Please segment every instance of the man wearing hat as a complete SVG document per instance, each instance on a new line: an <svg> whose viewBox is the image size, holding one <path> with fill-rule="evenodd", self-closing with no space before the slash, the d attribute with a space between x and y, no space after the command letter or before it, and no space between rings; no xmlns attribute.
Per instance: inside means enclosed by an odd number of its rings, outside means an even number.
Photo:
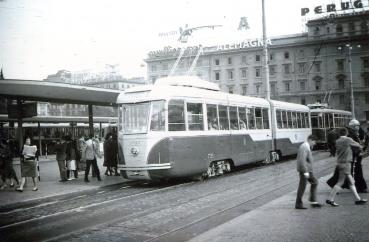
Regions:
<svg viewBox="0 0 369 242"><path fill-rule="evenodd" d="M351 172L353 175L355 181L355 185L358 192L361 193L366 193L368 192L367 187L367 185L363 176L362 166L361 161L362 163L362 158L361 149L355 147L351 147L352 149L353 160L352 161ZM348 135L346 136L352 138L355 142L360 143L359 133L360 125L359 121L355 119L354 119L349 122L349 124Z"/></svg>

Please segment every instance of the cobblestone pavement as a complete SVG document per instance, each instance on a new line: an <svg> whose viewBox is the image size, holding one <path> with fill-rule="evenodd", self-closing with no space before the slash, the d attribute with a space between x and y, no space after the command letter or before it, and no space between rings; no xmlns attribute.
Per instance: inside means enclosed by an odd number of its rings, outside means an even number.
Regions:
<svg viewBox="0 0 369 242"><path fill-rule="evenodd" d="M133 183L126 185L121 184L100 190L93 193L72 197L68 199L46 203L41 203L37 206L16 208L6 212L0 209L0 236L6 236L9 241L21 240L26 235L35 240L74 241L185 241L243 214L252 211L261 206L296 189L297 185L297 175L295 162L291 160L286 162L265 166L257 166L250 169L242 169L222 177L211 179L204 182L194 182L158 184L142 184ZM320 177L331 173L335 164L333 158L327 158L327 153L317 152L315 156L317 160L316 164L317 176Z"/></svg>

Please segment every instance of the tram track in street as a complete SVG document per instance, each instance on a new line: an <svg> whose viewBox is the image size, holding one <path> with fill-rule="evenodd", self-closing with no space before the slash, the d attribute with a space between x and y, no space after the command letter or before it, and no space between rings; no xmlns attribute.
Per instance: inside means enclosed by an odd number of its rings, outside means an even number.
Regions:
<svg viewBox="0 0 369 242"><path fill-rule="evenodd" d="M11 233L24 230L35 225L50 227L50 231L56 231L51 235L49 231L39 231L43 228L37 228L27 232L39 240L52 240L61 241L65 239L73 238L73 234L77 234L95 227L100 227L109 224L113 224L136 220L142 218L170 209L174 210L178 207L214 196L219 193L225 193L233 188L239 177L254 171L259 174L263 173L264 167L269 167L278 171L280 166L289 167L289 161L270 165L258 165L252 166L247 169L238 170L223 177L213 178L204 182L193 183L193 182L177 184L165 184L165 187L160 187L148 184L145 185L121 183L107 189L95 190L93 194L85 194L72 197L66 200L61 200L58 202L48 201L52 204L27 209L32 212L28 219L17 223L8 224L0 228L0 235L6 231ZM213 213L200 219L195 223L191 225L190 223L177 227L172 230L142 239L158 241L160 240L168 241L172 238L178 236L182 233L187 234L187 232L196 229L204 228L204 223L214 220L215 221L227 221L238 215L241 209L244 213L248 203L252 203L258 200L254 198L249 201L245 201L246 205L237 204L217 213ZM203 187L207 190L217 183L226 184L222 188L212 192L207 192L190 197L185 195L166 199L161 198L160 194L164 192L163 196L168 196L176 191L186 189L189 195L195 187ZM258 176L254 177L245 175L247 177L237 184L244 187L248 184L257 182ZM59 203L71 203L77 201L76 206L61 211L57 208ZM49 206L56 206L56 209L41 216L37 210L47 208L50 210ZM268 184L272 184L280 178L276 177L263 181ZM253 193L264 188L262 187L256 187ZM108 209L104 209L104 206L111 206L116 208ZM290 169L281 169L282 174ZM290 175L284 178L290 179L294 175ZM99 203L95 198L103 199ZM77 204L81 198L83 204ZM63 221L60 225L55 221ZM144 199L153 201L143 202ZM278 190L284 191L282 186ZM63 228L62 234L59 227ZM224 219L219 220L219 216ZM263 197L263 193L259 196ZM138 204L136 208L134 204ZM12 238L8 236L4 238ZM157 205L153 202L156 201Z"/></svg>

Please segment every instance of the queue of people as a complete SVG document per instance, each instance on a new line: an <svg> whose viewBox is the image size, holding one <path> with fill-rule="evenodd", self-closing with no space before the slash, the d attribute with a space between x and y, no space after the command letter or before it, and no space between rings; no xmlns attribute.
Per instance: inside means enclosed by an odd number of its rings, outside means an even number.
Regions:
<svg viewBox="0 0 369 242"><path fill-rule="evenodd" d="M326 200L327 205L337 207L339 204L335 202L336 194L343 188L349 188L353 193L356 205L361 205L367 203L367 200L360 197L359 193L368 193L367 186L364 178L361 164L364 151L368 148L369 138L369 128L363 135L359 136L360 125L357 120L351 120L348 128L341 128L338 130L330 130L328 134L328 145L330 152L330 156L336 157L336 166L333 176L326 182L332 189ZM298 187L295 205L295 209L306 209L302 201L303 194L304 194L307 182L311 183L311 187L309 201L312 207L318 208L322 206L321 204L317 202L316 193L318 181L314 176L313 167L313 158L311 150L315 144L316 140L315 136L310 135L307 139L299 148L297 158L297 170L300 176L300 181Z"/></svg>
<svg viewBox="0 0 369 242"><path fill-rule="evenodd" d="M92 177L96 177L98 181L102 181L99 168L97 164L97 159L103 157L100 153L100 145L99 140L92 135L88 137L82 137L77 140L73 140L69 134L61 137L55 144L56 160L58 165L60 178L58 182L66 182L78 178L78 171L84 171L84 181L89 182L89 176L91 166L92 168ZM33 184L33 191L39 191L38 182L40 178L38 162L38 153L37 146L32 144L31 139L27 137L21 150L20 168L21 174L21 178L19 181L13 166L13 152L10 151L12 146L9 140L4 139L0 139L0 174L1 182L0 189L2 190L8 187L15 187L15 191L23 192L26 182L27 177L32 178ZM117 168L117 159L118 147L116 134L108 133L104 143L104 164L107 168L105 175L110 176L112 175L119 176Z"/></svg>

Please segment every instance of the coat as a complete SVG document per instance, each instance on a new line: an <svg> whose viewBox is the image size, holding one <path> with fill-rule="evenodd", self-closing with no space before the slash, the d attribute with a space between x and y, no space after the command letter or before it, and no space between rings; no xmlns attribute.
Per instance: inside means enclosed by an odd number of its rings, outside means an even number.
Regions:
<svg viewBox="0 0 369 242"><path fill-rule="evenodd" d="M67 145L66 147L66 142L60 143L62 142L57 142L55 146L56 156L56 160L61 161L67 160L66 159L66 151Z"/></svg>
<svg viewBox="0 0 369 242"><path fill-rule="evenodd" d="M301 173L312 172L313 172L313 164L312 166L313 160L312 153L308 142L303 142L305 143L301 144L298 150L297 159L297 171Z"/></svg>
<svg viewBox="0 0 369 242"><path fill-rule="evenodd" d="M104 165L107 166L113 166L113 167L117 166L117 165L118 145L115 139L107 139L104 143Z"/></svg>

